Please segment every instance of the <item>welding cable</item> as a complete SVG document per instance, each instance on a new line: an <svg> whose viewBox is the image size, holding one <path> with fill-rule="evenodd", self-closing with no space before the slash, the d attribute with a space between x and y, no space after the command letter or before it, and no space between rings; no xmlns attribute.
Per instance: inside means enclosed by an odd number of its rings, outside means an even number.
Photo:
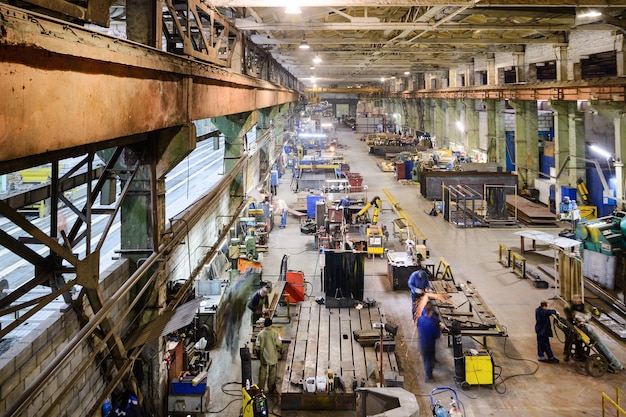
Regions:
<svg viewBox="0 0 626 417"><path fill-rule="evenodd" d="M535 369L531 372L515 374L502 378L502 370L499 375L500 382L494 382L494 390L500 394L506 393L506 388L505 381L516 377L525 376L530 376L535 374L539 369L539 363L534 360L523 358L513 357L508 354L506 349L508 336L504 341L503 351L505 356L509 359L519 361L529 362L535 364ZM506 334L508 334L505 327L502 326ZM501 384L503 387L502 389L498 389Z"/></svg>

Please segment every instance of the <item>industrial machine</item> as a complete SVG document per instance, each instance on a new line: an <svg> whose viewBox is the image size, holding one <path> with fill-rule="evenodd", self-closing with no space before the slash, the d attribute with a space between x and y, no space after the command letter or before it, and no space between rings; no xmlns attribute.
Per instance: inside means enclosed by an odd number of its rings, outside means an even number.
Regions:
<svg viewBox="0 0 626 417"><path fill-rule="evenodd" d="M259 417L268 416L269 412L266 397L257 385L253 385L248 388L244 387L242 389L242 417Z"/></svg>
<svg viewBox="0 0 626 417"><path fill-rule="evenodd" d="M366 228L367 247L367 251L368 257L375 257L376 255L380 255L381 259L384 255L384 233L382 228L377 225L371 225Z"/></svg>
<svg viewBox="0 0 626 417"><path fill-rule="evenodd" d="M252 358L250 350L247 345L244 347L240 348L240 352L242 379L242 408L241 417L263 417L269 415L269 411L267 399L263 392L256 384L252 385L252 373L251 364Z"/></svg>
<svg viewBox="0 0 626 417"><path fill-rule="evenodd" d="M492 357L489 351L485 350L479 350L471 349L464 352L465 375L465 379L462 385L463 389L472 385L494 385L494 366Z"/></svg>
<svg viewBox="0 0 626 417"><path fill-rule="evenodd" d="M626 216L626 212L616 211L613 215L599 218L586 222L579 222L576 228L576 235L583 243L583 248L607 255L615 255L622 250L626 249Z"/></svg>
<svg viewBox="0 0 626 417"><path fill-rule="evenodd" d="M604 375L608 371L613 372L622 371L624 367L605 344L600 339L593 329L588 325L586 321L576 319L574 323L570 323L566 319L559 316L553 316L555 327L559 328L566 336L566 348L574 359L585 364L585 369L590 376L597 377Z"/></svg>
<svg viewBox="0 0 626 417"><path fill-rule="evenodd" d="M382 207L382 202L380 197L376 196L367 204L355 215L354 220L355 223L370 223L376 225L378 221L379 212ZM373 206L374 208L373 215L370 222L366 216L368 212Z"/></svg>

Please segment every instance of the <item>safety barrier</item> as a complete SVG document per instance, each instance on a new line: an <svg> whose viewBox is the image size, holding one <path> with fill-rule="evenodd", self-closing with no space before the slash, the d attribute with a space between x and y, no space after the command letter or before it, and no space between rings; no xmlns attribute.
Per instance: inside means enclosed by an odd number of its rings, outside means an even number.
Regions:
<svg viewBox="0 0 626 417"><path fill-rule="evenodd" d="M511 249L504 245L500 243L499 246L499 257L498 261L503 265L508 268L509 267L511 267ZM506 254L506 258L502 259L504 254Z"/></svg>
<svg viewBox="0 0 626 417"><path fill-rule="evenodd" d="M604 391L601 395L602 401L602 416L605 417L606 415L606 406L611 406L615 409L607 411L616 411L616 416L618 417L622 416L626 416L626 411L621 405L620 396L625 393L618 387L616 387L616 401L612 400Z"/></svg>
<svg viewBox="0 0 626 417"><path fill-rule="evenodd" d="M435 274L435 277L444 280L449 280L454 282L454 279L451 267L443 258L440 258Z"/></svg>
<svg viewBox="0 0 626 417"><path fill-rule="evenodd" d="M519 254L511 252L511 264L512 272L519 276L521 278L526 278L526 259Z"/></svg>

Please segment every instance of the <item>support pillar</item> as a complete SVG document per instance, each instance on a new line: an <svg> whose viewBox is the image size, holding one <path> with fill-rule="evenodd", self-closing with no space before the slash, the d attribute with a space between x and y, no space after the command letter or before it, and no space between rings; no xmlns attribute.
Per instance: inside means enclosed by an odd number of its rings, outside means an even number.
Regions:
<svg viewBox="0 0 626 417"><path fill-rule="evenodd" d="M600 117L613 121L614 131L614 142L615 146L614 150L615 160L616 189L617 205L617 209L624 209L626 206L624 203L625 198L624 191L624 180L623 163L626 156L626 105L623 103L610 103L606 104L590 103L591 107L597 112Z"/></svg>
<svg viewBox="0 0 626 417"><path fill-rule="evenodd" d="M497 80L497 72L495 66L495 58L492 53L488 55L490 55L487 59L487 85L492 86L498 85Z"/></svg>
<svg viewBox="0 0 626 417"><path fill-rule="evenodd" d="M451 142L460 143L464 145L467 150L467 142L464 109L461 102L458 100L450 99L452 100L446 100L448 111L447 121L448 135L448 143ZM444 146L441 142L440 146ZM460 125L462 125L460 129Z"/></svg>
<svg viewBox="0 0 626 417"><path fill-rule="evenodd" d="M558 171L562 165L565 158L569 155L573 157L585 158L585 142L583 114L578 111L576 102L570 101L553 101L549 103L554 110L555 150L555 166ZM560 186L575 187L579 178L586 182L586 163L582 160L573 158L569 161L567 173L556 179L555 205L563 199L560 193Z"/></svg>
<svg viewBox="0 0 626 417"><path fill-rule="evenodd" d="M525 52L514 52L513 55L514 65L516 73L516 82L526 82L526 70L524 56L525 58Z"/></svg>
<svg viewBox="0 0 626 417"><path fill-rule="evenodd" d="M259 120L259 111L254 111L219 117L211 120L216 126L225 136L224 171L229 173L235 165L243 156L245 152L250 152L256 146L248 141L247 134ZM240 199L250 187L256 179L250 178L242 172L237 174L236 178L231 184L230 196L239 196L230 202L233 208L237 206Z"/></svg>
<svg viewBox="0 0 626 417"><path fill-rule="evenodd" d="M556 76L558 81L568 81L568 45L559 45L554 47L556 58L556 69L557 73Z"/></svg>
<svg viewBox="0 0 626 417"><path fill-rule="evenodd" d="M615 36L615 48L617 52L616 54L617 72L617 77L624 77L626 74L626 43L624 39L624 33L617 33Z"/></svg>
<svg viewBox="0 0 626 417"><path fill-rule="evenodd" d="M497 162L504 167L506 167L506 140L504 119L503 115L504 111L505 102L500 100L484 100L484 103L487 115L487 139L488 143L487 152L487 162Z"/></svg>
<svg viewBox="0 0 626 417"><path fill-rule="evenodd" d="M447 143L446 136L446 128L445 130L446 122L446 113L444 105L444 100L440 99L434 99L435 106L434 107L434 136L436 136L436 142L437 146L443 147L443 143Z"/></svg>
<svg viewBox="0 0 626 417"><path fill-rule="evenodd" d="M534 181L535 177L539 171L538 140L537 103L534 101L510 101L511 106L515 109L516 113L515 118L515 168L518 175L518 185L520 188L526 185L530 188L534 187Z"/></svg>
<svg viewBox="0 0 626 417"><path fill-rule="evenodd" d="M433 121L433 113L434 107L432 99L428 98L421 100L422 106L422 111L423 123L419 129L430 133L431 135L435 135L435 127Z"/></svg>
<svg viewBox="0 0 626 417"><path fill-rule="evenodd" d="M478 112L476 108L477 104L477 100L468 100L470 99L462 101L465 106L465 129L467 141L467 146L470 151L474 149L481 149L480 145L479 126L479 116Z"/></svg>

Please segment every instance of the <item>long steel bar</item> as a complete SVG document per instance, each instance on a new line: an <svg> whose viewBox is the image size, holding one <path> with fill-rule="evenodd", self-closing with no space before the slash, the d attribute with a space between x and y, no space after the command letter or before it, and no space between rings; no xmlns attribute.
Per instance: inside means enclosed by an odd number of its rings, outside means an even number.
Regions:
<svg viewBox="0 0 626 417"><path fill-rule="evenodd" d="M133 42L113 37L49 17L0 3L3 33L0 39L0 111L5 121L3 134L0 138L0 162L16 160L46 153L88 145L101 146L107 141L186 124L190 121L252 111L299 100L298 92L278 85L184 57L171 54ZM5 171L1 163L0 172Z"/></svg>

